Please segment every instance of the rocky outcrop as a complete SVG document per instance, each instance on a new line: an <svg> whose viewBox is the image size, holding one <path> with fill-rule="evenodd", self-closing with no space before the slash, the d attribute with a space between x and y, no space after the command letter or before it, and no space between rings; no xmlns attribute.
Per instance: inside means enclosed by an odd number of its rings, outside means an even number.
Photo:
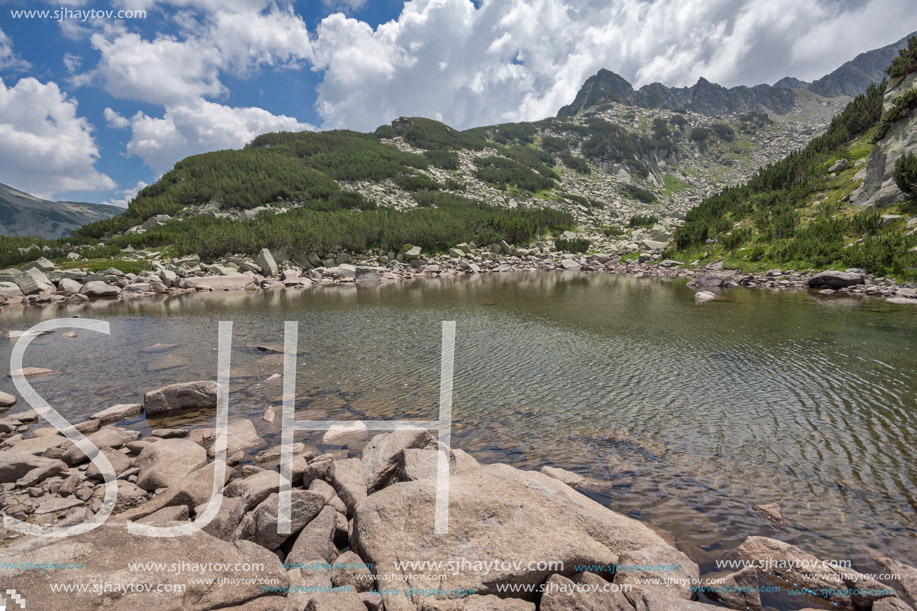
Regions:
<svg viewBox="0 0 917 611"><path fill-rule="evenodd" d="M197 381L174 384L146 393L143 400L143 407L147 417L156 417L187 409L210 409L216 407L218 395L218 384L213 381Z"/></svg>
<svg viewBox="0 0 917 611"><path fill-rule="evenodd" d="M845 288L865 283L865 274L853 272L825 271L815 275L808 280L808 286L811 288L829 288L834 289Z"/></svg>

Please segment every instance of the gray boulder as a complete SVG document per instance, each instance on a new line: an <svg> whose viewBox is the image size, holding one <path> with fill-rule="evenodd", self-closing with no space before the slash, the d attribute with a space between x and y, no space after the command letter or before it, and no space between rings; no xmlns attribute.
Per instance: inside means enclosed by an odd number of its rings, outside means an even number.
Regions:
<svg viewBox="0 0 917 611"><path fill-rule="evenodd" d="M199 444L187 439L165 439L156 442L143 449L135 460L135 464L139 469L137 483L141 488L150 491L169 487L180 482L189 474L207 464L206 451Z"/></svg>
<svg viewBox="0 0 917 611"><path fill-rule="evenodd" d="M264 248L259 253L255 260L255 262L260 268L262 272L265 276L278 276L278 266L269 249Z"/></svg>
<svg viewBox="0 0 917 611"><path fill-rule="evenodd" d="M273 493L251 512L245 515L235 534L235 538L251 541L270 550L278 549L288 538L294 536L320 512L325 504L324 498L319 494L311 491L293 490L290 503L291 529L291 534L278 534L278 523L279 493Z"/></svg>
<svg viewBox="0 0 917 611"><path fill-rule="evenodd" d="M403 451L407 449L417 449L436 448L436 438L429 431L419 428L404 428L388 433L377 435L367 444L363 451L363 466L367 489L370 492L385 486L397 479L398 470L404 459Z"/></svg>
<svg viewBox="0 0 917 611"><path fill-rule="evenodd" d="M110 285L102 281L90 281L85 284L80 291L80 293L90 298L110 298L117 297L120 293L122 289L117 286Z"/></svg>
<svg viewBox="0 0 917 611"><path fill-rule="evenodd" d="M546 590L542 597L540 605L540 611L633 611L633 607L623 593L609 590L610 584L600 577L592 573L588 572L575 576L576 581L557 574L553 575L548 579Z"/></svg>
<svg viewBox="0 0 917 611"><path fill-rule="evenodd" d="M169 413L186 409L207 409L216 407L218 394L218 384L214 381L195 381L174 384L146 393L143 402L144 410L148 418L165 415Z"/></svg>
<svg viewBox="0 0 917 611"><path fill-rule="evenodd" d="M15 482L23 477L31 471L36 469L49 468L66 471L67 465L59 460L55 460L26 453L11 451L2 451L0 454L0 483L6 483Z"/></svg>
<svg viewBox="0 0 917 611"><path fill-rule="evenodd" d="M614 564L623 553L666 543L646 525L608 509L560 482L540 473L520 470L496 463L450 479L448 534L434 534L434 511L437 482L432 480L396 483L369 496L356 506L351 541L353 549L367 562L372 563L376 574L401 573L395 566L401 559L419 557L432 561L447 561L457 548L469 562L499 558L511 564L517 560L523 568L518 570L507 565L497 568L486 575L476 571L449 573L437 586L443 588L473 588L477 594L497 594L496 584L541 584L552 571L528 569L531 558L549 558L563 563L571 576L574 564ZM414 609L413 603L404 597L384 595L386 610ZM405 574L403 583L389 583L389 587L424 587L422 577Z"/></svg>
<svg viewBox="0 0 917 611"><path fill-rule="evenodd" d="M835 289L849 287L865 283L865 275L857 273L834 271L825 271L811 277L808 281L809 288L830 288Z"/></svg>

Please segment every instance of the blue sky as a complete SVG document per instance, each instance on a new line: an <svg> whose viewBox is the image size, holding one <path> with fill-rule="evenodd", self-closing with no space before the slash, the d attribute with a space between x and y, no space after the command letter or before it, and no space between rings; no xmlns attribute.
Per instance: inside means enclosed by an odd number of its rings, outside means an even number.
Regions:
<svg viewBox="0 0 917 611"><path fill-rule="evenodd" d="M370 130L401 115L431 116L459 128L549 116L571 101L584 80L603 66L637 84L690 85L702 76L725 85L758 84L790 75L809 80L829 72L858 53L891 43L917 29L912 0L579 0L317 0L290 2L278 0L0 0L0 182L43 197L126 204L139 187L149 184L187 155L224 148L238 148L263 131L343 128ZM80 17L87 11L145 11L145 18ZM47 17L15 17L13 11L52 11Z"/></svg>

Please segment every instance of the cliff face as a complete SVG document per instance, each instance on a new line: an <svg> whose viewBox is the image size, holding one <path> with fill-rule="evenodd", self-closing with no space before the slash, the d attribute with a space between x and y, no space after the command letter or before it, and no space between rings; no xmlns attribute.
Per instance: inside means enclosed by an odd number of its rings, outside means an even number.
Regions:
<svg viewBox="0 0 917 611"><path fill-rule="evenodd" d="M899 158L906 153L917 153L917 105L913 101L917 95L917 72L912 72L904 77L892 80L887 87L883 104L883 111L887 113L907 100L911 100L910 106L902 118L892 123L883 138L876 143L869 156L863 177L864 181L860 188L853 195L853 202L862 206L876 205L883 207L906 201L907 196L897 188L893 175L895 165Z"/></svg>

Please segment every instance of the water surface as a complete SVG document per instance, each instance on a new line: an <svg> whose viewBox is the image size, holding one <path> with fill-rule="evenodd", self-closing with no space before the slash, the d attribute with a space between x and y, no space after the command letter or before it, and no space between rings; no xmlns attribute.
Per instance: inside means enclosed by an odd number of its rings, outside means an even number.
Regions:
<svg viewBox="0 0 917 611"><path fill-rule="evenodd" d="M60 332L35 340L25 365L48 367L58 373L32 379L37 390L73 423L110 404L139 401L144 391L173 382L215 378L218 320L234 321L231 415L252 416L264 437L277 436L280 427L259 421L267 405L280 406L281 383L264 381L282 370L282 355L259 352L255 344L283 344L283 321L299 320L298 418L436 419L437 411L441 320L457 321L453 443L484 461L506 461L527 469L554 464L603 481L587 492L608 506L675 532L680 547L707 570L751 533L788 539L826 558L854 557L862 545L917 564L917 462L913 450L917 434L917 309L868 300L833 299L801 293L735 290L719 301L697 306L684 284L604 274L514 273L398 283L366 288L340 287L293 292L191 295L162 300L0 311L1 330L24 328L41 319L77 315L110 321L110 337L80 331L77 339L64 339ZM750 506L779 502L788 526L769 524ZM146 354L140 350L157 343L178 345L164 352ZM212 426L212 413L190 419L194 426ZM12 342L2 340L0 359L7 363ZM4 378L1 388L13 393L11 380Z"/></svg>

